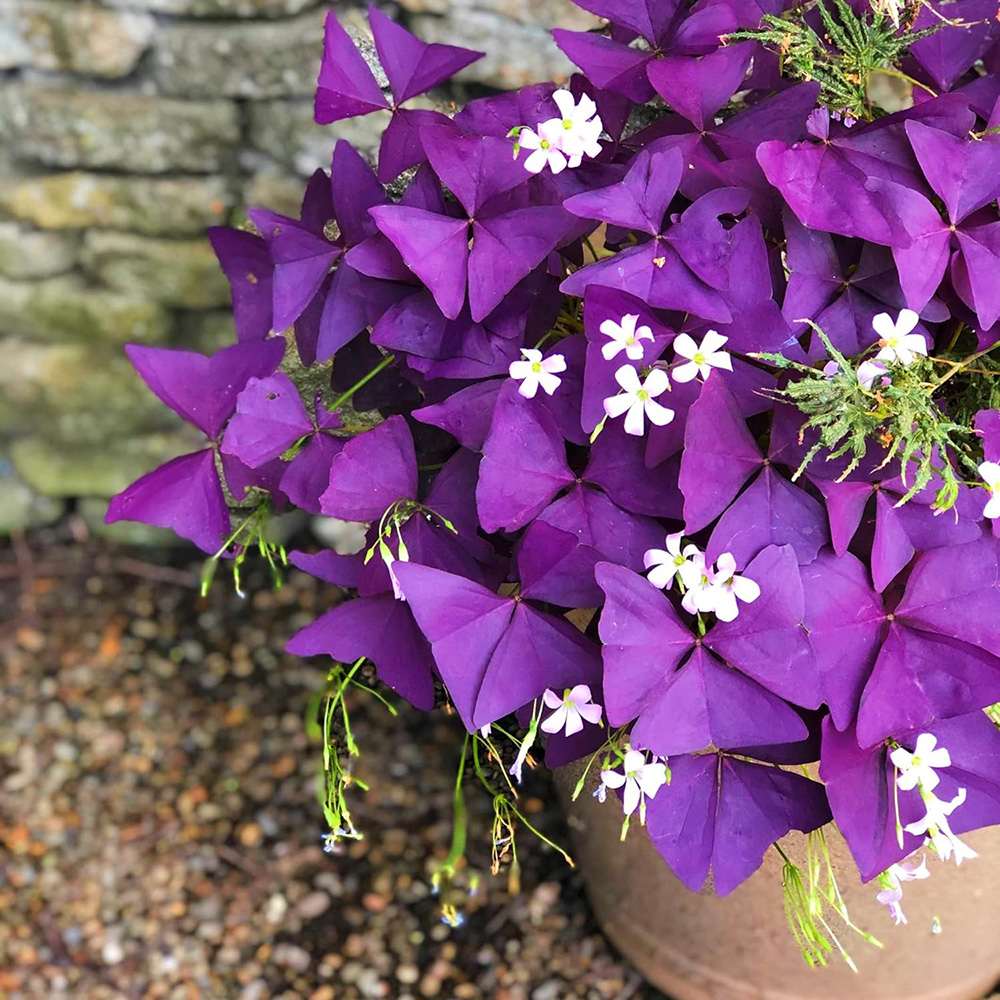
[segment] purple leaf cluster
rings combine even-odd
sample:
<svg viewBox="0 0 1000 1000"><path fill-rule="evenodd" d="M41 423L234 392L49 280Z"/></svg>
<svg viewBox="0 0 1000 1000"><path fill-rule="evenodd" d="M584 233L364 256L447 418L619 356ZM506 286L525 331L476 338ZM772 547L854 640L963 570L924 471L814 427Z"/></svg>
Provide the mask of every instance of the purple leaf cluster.
<svg viewBox="0 0 1000 1000"><path fill-rule="evenodd" d="M1000 76L1000 40L995 21L970 33L949 27L913 48L906 70L929 87L909 111L854 124L817 105L818 86L783 80L776 59L754 43L724 44L722 37L786 6L745 0L577 0L609 23L595 32L553 32L580 72L565 88L576 102L593 101L602 124L601 152L557 173L526 171L516 131L561 118L567 103L550 82L471 101L454 116L407 106L482 55L458 47L426 44L373 8L370 28L390 88L384 92L335 14L329 14L315 105L317 123L389 112L376 171L343 139L306 187L299 219L253 208L253 232L219 227L208 234L230 284L239 343L212 356L130 345L127 355L152 392L204 436L204 447L148 473L113 499L107 515L171 528L210 554L227 551L232 511L262 502L367 525L366 547L354 555L293 552L292 563L341 589L342 600L288 643L293 653L372 661L382 682L422 710L449 700L470 732L527 710L546 693L588 685L609 727L546 737L550 765L589 755L620 727L635 746L669 758L672 779L649 804L649 836L681 880L697 890L711 872L717 892L727 893L756 870L767 847L786 833L837 822L868 880L919 846L917 837L897 842L890 749L930 731L952 754L941 781L969 791L955 831L1000 822L1000 733L981 710L1000 701L1000 546L983 514L984 493L965 487L953 511L937 516L933 485L902 507L906 469L816 462L792 482L805 450L799 413L774 399L779 377L754 355L772 351L809 364L826 356L804 319L814 320L849 357L875 344L875 315L912 308L931 354L962 324L975 329L981 349L1000 341ZM651 585L644 558L680 532L712 563L728 556L760 595L729 621L689 610L678 591ZM1000 412L984 411L977 422L989 461L1000 459ZM643 434L631 433L606 401L632 391ZM690 349L713 331L728 360L715 366ZM821 762L816 781L781 765ZM629 389L628 364L647 380Z"/></svg>

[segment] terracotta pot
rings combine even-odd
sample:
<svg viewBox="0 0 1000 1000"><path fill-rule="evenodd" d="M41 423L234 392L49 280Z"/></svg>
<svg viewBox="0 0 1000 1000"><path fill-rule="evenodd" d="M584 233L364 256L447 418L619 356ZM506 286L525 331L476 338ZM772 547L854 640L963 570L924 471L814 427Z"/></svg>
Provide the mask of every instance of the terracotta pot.
<svg viewBox="0 0 1000 1000"><path fill-rule="evenodd" d="M636 823L624 844L619 841L621 813L616 799L600 804L586 790L575 803L569 798L581 770L571 765L555 774L575 844L575 852L595 915L609 939L651 983L676 1000L813 1000L982 1000L1000 980L1000 827L962 836L981 856L959 867L930 860L931 880L906 884L904 903L909 925L894 927L885 909L874 900L875 886L861 884L845 843L835 831L827 831L840 886L853 921L883 941L884 950L877 950L853 934L833 925L861 971L856 976L835 956L826 968L810 969L802 959L784 920L780 858L769 850L762 869L726 898L691 892L676 879ZM781 842L793 859L802 859L805 837L794 833ZM935 916L940 922L941 934L930 930Z"/></svg>

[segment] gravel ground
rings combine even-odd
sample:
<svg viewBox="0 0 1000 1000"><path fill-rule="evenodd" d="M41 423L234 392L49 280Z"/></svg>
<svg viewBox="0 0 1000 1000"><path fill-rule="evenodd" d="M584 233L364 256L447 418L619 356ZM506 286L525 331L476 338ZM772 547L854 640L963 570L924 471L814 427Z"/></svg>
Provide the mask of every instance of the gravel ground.
<svg viewBox="0 0 1000 1000"><path fill-rule="evenodd" d="M337 857L321 852L322 823L314 792L319 749L305 737L303 718L308 697L323 681L323 664L282 654L286 638L326 606L331 592L298 572L279 593L254 578L250 598L240 602L221 578L206 600L193 589L198 567L185 556L114 549L83 538L71 525L0 550L0 653L4 663L0 723L0 998L308 998L314 1000L433 997L502 1000L562 1000L569 997L661 1000L604 941L587 908L580 879L549 850L526 836L519 839L523 892L511 897L504 879L488 876L489 803L470 785L470 864L486 874L458 930L441 924L428 877L449 846L451 789L461 733L457 720L402 710L396 721L370 699L356 699L354 730L363 752L359 772L373 787L356 801L355 819L368 836ZM561 844L568 838L545 776L534 774L522 804L542 829Z"/></svg>

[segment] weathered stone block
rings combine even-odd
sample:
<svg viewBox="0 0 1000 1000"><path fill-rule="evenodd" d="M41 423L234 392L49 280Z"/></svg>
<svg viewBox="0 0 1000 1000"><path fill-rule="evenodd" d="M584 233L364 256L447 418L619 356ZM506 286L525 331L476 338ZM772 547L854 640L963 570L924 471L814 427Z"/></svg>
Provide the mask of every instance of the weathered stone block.
<svg viewBox="0 0 1000 1000"><path fill-rule="evenodd" d="M453 44L484 51L485 57L463 70L455 79L485 84L504 89L515 89L537 81L567 79L574 68L556 46L546 26L518 23L490 11L471 9L440 17L418 15L411 19L412 30L426 41Z"/></svg>
<svg viewBox="0 0 1000 1000"><path fill-rule="evenodd" d="M0 457L0 536L52 523L60 517L63 511L63 504L55 499L38 495L12 473L6 460Z"/></svg>
<svg viewBox="0 0 1000 1000"><path fill-rule="evenodd" d="M0 67L8 68L24 66L42 70L78 73L97 77L114 78L126 76L134 69L154 34L155 21L149 14L133 11L115 11L87 2L66 3L61 0L0 0L0 19L12 35L9 46L0 47Z"/></svg>
<svg viewBox="0 0 1000 1000"><path fill-rule="evenodd" d="M153 342L166 340L169 330L169 314L161 305L142 297L94 287L71 275L29 282L0 279L0 330L9 335L57 342L64 341L122 343L130 341Z"/></svg>
<svg viewBox="0 0 1000 1000"><path fill-rule="evenodd" d="M182 101L142 94L63 87L39 87L21 83L0 89L0 134L19 157L58 167L82 167L156 174L169 171L214 172L224 167L240 137L236 105L227 101Z"/></svg>
<svg viewBox="0 0 1000 1000"><path fill-rule="evenodd" d="M86 233L81 258L83 265L89 272L111 287L148 300L182 308L198 309L211 308L229 304L230 298L229 287L207 240L167 240L122 233L93 230Z"/></svg>
<svg viewBox="0 0 1000 1000"><path fill-rule="evenodd" d="M246 217L246 209L250 207L264 207L294 217L298 216L304 191L302 178L270 170L257 173L246 184L241 202L233 216L233 223L239 225Z"/></svg>
<svg viewBox="0 0 1000 1000"><path fill-rule="evenodd" d="M177 428L181 422L148 389L131 366L120 347L86 343L45 344L7 339L0 342L5 362L0 368L0 422L6 435L30 434L43 426L47 435L61 441L98 442L107 438Z"/></svg>
<svg viewBox="0 0 1000 1000"><path fill-rule="evenodd" d="M157 13L189 17L228 18L274 18L294 15L317 5L321 0L105 0L108 6L141 9Z"/></svg>
<svg viewBox="0 0 1000 1000"><path fill-rule="evenodd" d="M367 155L374 156L389 120L389 112L378 112L362 117L339 122L333 127L321 126L314 123L312 101L274 100L257 102L250 105L250 140L256 149L270 156L284 167L306 177L319 167L329 169L333 147L338 139L346 139Z"/></svg>
<svg viewBox="0 0 1000 1000"><path fill-rule="evenodd" d="M46 229L110 228L156 236L202 234L207 227L224 223L235 201L227 180L220 177L189 177L167 178L102 174L75 171L48 175L0 177L0 210L18 219Z"/></svg>
<svg viewBox="0 0 1000 1000"><path fill-rule="evenodd" d="M312 95L323 49L323 9L290 20L264 23L177 23L163 27L157 37L153 60L154 77L162 93L183 97L240 97L253 99Z"/></svg>
<svg viewBox="0 0 1000 1000"><path fill-rule="evenodd" d="M547 30L556 27L585 31L599 23L599 19L578 7L570 0L398 0L405 10L418 14L428 13L462 18L470 11L488 12L510 21L541 26ZM514 53L506 52L508 58Z"/></svg>
<svg viewBox="0 0 1000 1000"><path fill-rule="evenodd" d="M16 222L0 222L0 276L16 279L47 277L64 273L72 269L77 257L77 241L74 237L29 229Z"/></svg>
<svg viewBox="0 0 1000 1000"><path fill-rule="evenodd" d="M44 495L52 497L108 497L118 492L137 478L168 459L196 448L198 444L187 436L158 434L141 437L128 437L86 447L63 443L38 436L22 438L13 443L10 450L11 460L15 470L30 488Z"/></svg>

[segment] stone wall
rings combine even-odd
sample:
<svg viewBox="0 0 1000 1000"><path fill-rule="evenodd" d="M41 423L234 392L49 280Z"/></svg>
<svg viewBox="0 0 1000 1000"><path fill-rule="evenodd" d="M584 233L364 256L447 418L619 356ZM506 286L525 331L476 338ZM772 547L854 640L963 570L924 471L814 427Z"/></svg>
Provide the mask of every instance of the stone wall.
<svg viewBox="0 0 1000 1000"><path fill-rule="evenodd" d="M185 444L184 433L132 374L120 348L129 340L210 350L231 336L227 288L203 233L208 225L240 222L251 203L295 212L304 177L328 161L334 138L346 137L371 154L383 123L375 116L324 128L312 123L311 98L322 45L322 21L331 4L312 0L0 0L0 531L55 518L71 498L96 525L104 498ZM383 6L428 40L453 42L490 53L463 73L454 96L567 75L569 68L547 34L550 26L587 27L594 21L566 0L406 0ZM331 5L352 29L364 30L363 10L339 1Z"/></svg>

